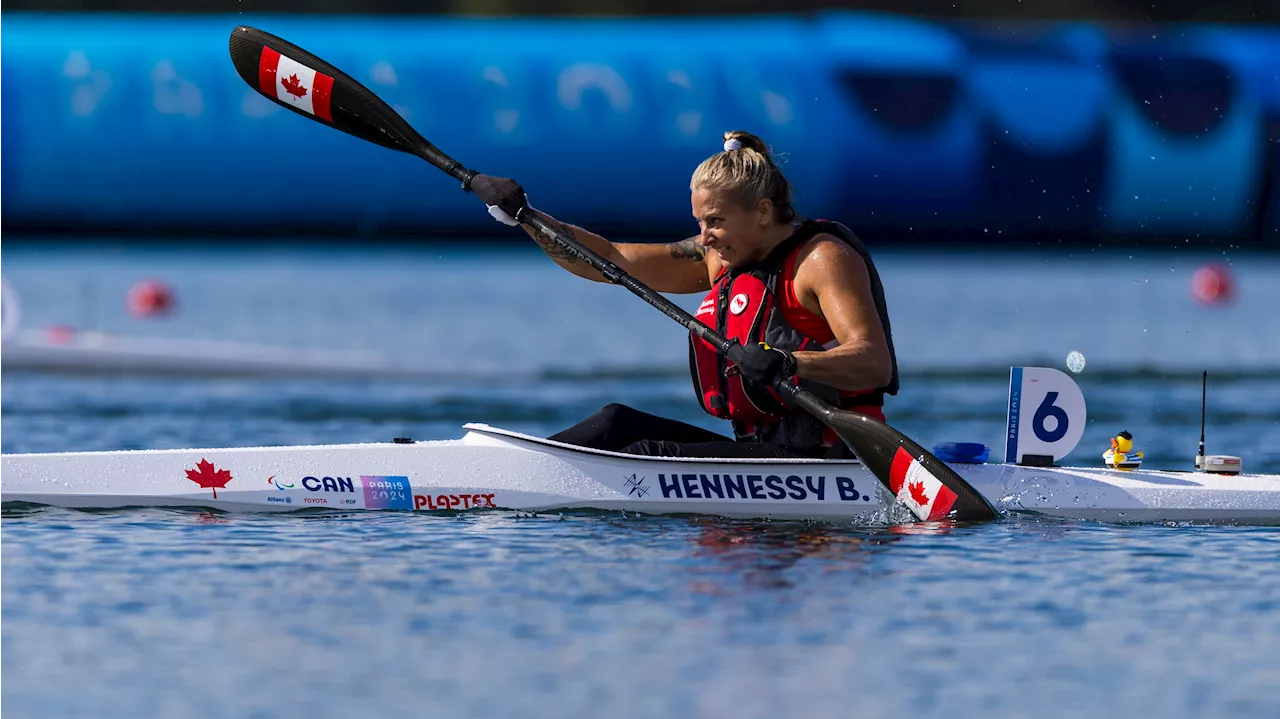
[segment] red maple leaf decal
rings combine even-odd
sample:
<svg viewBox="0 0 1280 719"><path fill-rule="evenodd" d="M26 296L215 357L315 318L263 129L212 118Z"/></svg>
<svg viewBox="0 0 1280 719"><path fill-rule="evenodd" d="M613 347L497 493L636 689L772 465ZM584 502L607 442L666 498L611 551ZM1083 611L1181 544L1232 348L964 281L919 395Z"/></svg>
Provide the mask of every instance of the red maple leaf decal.
<svg viewBox="0 0 1280 719"><path fill-rule="evenodd" d="M926 492L923 482L917 481L908 484L909 493L912 499L922 506L927 506L930 499Z"/></svg>
<svg viewBox="0 0 1280 719"><path fill-rule="evenodd" d="M228 470L218 470L213 464L202 458L194 470L190 469L186 471L187 478L197 483L199 486L212 489L214 498L216 499L216 488L225 488L227 484L233 477Z"/></svg>
<svg viewBox="0 0 1280 719"><path fill-rule="evenodd" d="M302 85L298 79L298 75L294 74L289 77L281 80L281 84L283 85L287 92L299 98L304 97L307 93L307 88Z"/></svg>

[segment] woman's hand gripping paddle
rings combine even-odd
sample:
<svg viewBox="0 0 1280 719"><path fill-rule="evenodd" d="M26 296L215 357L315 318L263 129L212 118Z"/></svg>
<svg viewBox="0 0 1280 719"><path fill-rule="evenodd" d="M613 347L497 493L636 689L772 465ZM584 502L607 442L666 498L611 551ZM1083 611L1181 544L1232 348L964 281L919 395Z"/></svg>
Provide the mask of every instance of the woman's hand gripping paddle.
<svg viewBox="0 0 1280 719"><path fill-rule="evenodd" d="M300 114L379 145L418 156L460 181L464 189L475 192L490 205L497 205L492 178L467 169L423 138L396 112L372 92L335 67L299 47L254 28L240 26L230 36L230 55L241 77L264 96ZM963 522L996 519L995 509L959 475L911 439L886 424L866 416L837 409L785 379L776 386L782 396L827 424L844 440L866 466L919 520L955 519ZM718 349L736 363L742 358L743 346L725 338L590 249L525 205L511 215L551 238L613 282L622 285Z"/></svg>

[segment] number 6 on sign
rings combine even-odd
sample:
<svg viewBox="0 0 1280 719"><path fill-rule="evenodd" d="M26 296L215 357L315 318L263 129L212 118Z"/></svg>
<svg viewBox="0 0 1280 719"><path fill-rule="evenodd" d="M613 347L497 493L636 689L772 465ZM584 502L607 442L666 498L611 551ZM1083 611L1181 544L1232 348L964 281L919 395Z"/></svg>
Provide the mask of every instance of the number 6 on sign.
<svg viewBox="0 0 1280 719"><path fill-rule="evenodd" d="M1056 462L1073 450L1083 434L1086 418L1086 407L1082 393L1074 381L1066 374L1056 369L1039 367L1011 367L1005 462L1022 463L1028 455L1050 456Z"/></svg>

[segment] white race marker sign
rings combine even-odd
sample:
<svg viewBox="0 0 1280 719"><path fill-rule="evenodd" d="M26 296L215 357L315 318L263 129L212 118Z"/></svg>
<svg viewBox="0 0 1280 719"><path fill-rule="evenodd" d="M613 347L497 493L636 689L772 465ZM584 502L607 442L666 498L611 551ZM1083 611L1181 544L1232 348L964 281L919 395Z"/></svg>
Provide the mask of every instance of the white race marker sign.
<svg viewBox="0 0 1280 719"><path fill-rule="evenodd" d="M1011 367L1006 442L1006 462L1021 463L1026 455L1050 455L1055 463L1073 450L1083 434L1086 418L1086 405L1080 389L1068 375L1056 369L1037 367Z"/></svg>

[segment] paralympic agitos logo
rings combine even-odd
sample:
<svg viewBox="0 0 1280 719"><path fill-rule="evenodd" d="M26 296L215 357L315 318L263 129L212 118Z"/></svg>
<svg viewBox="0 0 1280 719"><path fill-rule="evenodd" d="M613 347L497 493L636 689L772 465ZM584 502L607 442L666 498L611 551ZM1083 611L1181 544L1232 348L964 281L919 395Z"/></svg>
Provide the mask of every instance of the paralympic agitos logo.
<svg viewBox="0 0 1280 719"><path fill-rule="evenodd" d="M327 476L321 477L307 476L302 478L301 484L304 489L313 492L332 492L351 493L355 492L354 482L351 477L333 477Z"/></svg>
<svg viewBox="0 0 1280 719"><path fill-rule="evenodd" d="M298 488L299 483L303 489L312 492L328 492L355 493L355 484L351 477L334 477L326 476L322 477L310 476L303 477L299 482L287 481L273 475L266 481L282 491Z"/></svg>

